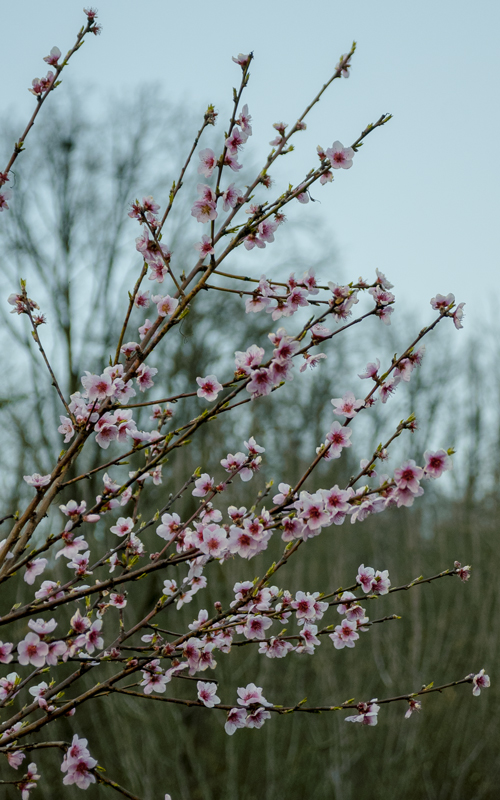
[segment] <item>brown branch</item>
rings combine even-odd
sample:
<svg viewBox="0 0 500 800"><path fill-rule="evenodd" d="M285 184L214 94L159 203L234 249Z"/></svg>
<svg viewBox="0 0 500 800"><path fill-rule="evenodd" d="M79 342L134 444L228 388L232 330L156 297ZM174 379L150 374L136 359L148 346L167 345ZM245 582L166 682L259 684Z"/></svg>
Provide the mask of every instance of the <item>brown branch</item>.
<svg viewBox="0 0 500 800"><path fill-rule="evenodd" d="M35 122L36 118L47 98L49 94L54 88L59 76L71 57L81 46L84 38L86 34L94 30L94 21L88 20L86 26L81 28L77 36L75 44L66 55L63 62L60 64L53 65L54 71L54 76L45 92L37 98L37 106L24 131L15 146L14 151L3 173L7 174L11 171L12 167L18 156L23 150L24 143L29 133Z"/></svg>

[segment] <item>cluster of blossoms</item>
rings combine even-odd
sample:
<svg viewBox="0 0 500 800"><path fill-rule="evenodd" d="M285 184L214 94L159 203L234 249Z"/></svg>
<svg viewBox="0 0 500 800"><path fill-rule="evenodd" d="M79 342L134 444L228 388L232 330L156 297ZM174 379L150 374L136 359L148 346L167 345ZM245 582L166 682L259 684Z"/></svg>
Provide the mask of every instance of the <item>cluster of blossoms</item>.
<svg viewBox="0 0 500 800"><path fill-rule="evenodd" d="M63 782L66 785L74 784L81 789L87 789L91 784L96 782L96 777L92 770L97 766L97 761L91 757L87 745L87 739L81 739L75 733L71 745L68 749L61 765L61 771L66 773Z"/></svg>
<svg viewBox="0 0 500 800"><path fill-rule="evenodd" d="M141 257L141 270L117 345L115 362L81 376L82 389L65 399L49 366L65 410L58 428L65 446L50 473L23 476L32 496L24 510L5 518L14 520L11 532L0 543L0 578L21 576L35 597L2 615L1 625L17 624L16 633L0 643L0 664L18 669L0 677L0 705L20 704L15 716L0 725L0 750L16 770L27 756L17 742L63 715L72 716L79 705L102 692L100 667L114 671L105 691L128 691L130 678L139 691L130 693L225 712L225 730L230 736L239 728L261 728L271 714L297 711L268 702L254 682L238 688L236 705L222 705L225 690L209 672L237 645L255 646L268 659L314 655L324 636L331 641L330 653L352 648L377 620L371 622L362 603L392 592L388 571L361 564L351 589L331 591L280 588L274 575L299 548L331 526L359 522L392 506L411 506L423 493L423 481L438 478L451 467L451 450L425 451L422 467L411 458L373 484L355 488L362 478L376 478L376 460L386 461L392 438L417 426L413 417L401 423L387 444L360 463L360 472L342 488L302 488L320 462L339 458L351 447L358 413L368 414L377 398L385 404L398 385L407 383L425 353L420 341L445 316L461 329L464 303L456 305L454 295L436 295L430 302L438 317L384 373L377 358L358 378L372 381L368 395L359 399L351 390L331 400L335 418L298 484L280 482L271 508L263 504L272 482L246 505L224 505L220 498L238 475L245 486L262 468L265 450L251 435L238 452L219 452L218 477L210 465L199 467L148 521L142 519L142 492L146 485L163 488L163 471L176 448L184 447L205 422L249 400L258 401L293 380L294 359L302 356L300 372L325 360L326 353L309 352L350 326L339 325L334 331L325 323L332 315L338 324L348 320L362 297L371 297L370 315L390 325L395 299L390 281L377 269L374 282L320 285L312 268L281 283L261 275L247 296L246 313L265 311L274 322L321 306L326 307L293 334L281 327L268 334L273 353L256 343L235 352L234 369L223 383L204 365L187 393L164 399L127 404L160 384L159 368L145 363L153 349L205 291L223 289L206 283L210 275L238 276L215 272L221 261L241 244L250 251L274 242L287 202L308 203L312 183L331 184L335 170L351 168L358 146L368 133L389 120L385 115L348 148L336 139L329 149L317 148L320 166L273 203L251 204L254 189L273 185L268 171L278 156L292 152L290 137L307 126L302 117L291 127L278 121L266 165L244 191L232 183L222 186L222 176L241 171L240 155L253 130L248 105L239 106L252 56L241 54L233 59L242 69L241 92L235 92L235 109L219 156L209 147L198 152L197 174L213 184L200 182L190 216L211 228L195 246L200 256L190 275L175 277L171 251L162 239L162 230L195 148L172 191L164 217L152 195L134 202L128 215L142 226L135 248ZM213 563L242 565L266 551L274 535L283 554L260 578L238 580L226 605L217 599L213 612L200 606L182 634L167 616L204 597ZM52 743L67 749L61 766L65 784L85 789L102 778L84 740L76 733L71 744ZM31 538L59 492L100 472L104 474L94 504L68 497L59 506L59 533L50 533L44 544ZM145 617L137 618L125 584L161 571L163 583ZM105 451L112 445L127 452L74 478L65 479L89 440ZM13 313L28 316L39 349L37 326L46 321L23 289L7 298ZM32 87L40 108L72 51L61 64L61 52L55 46L45 60L54 70ZM204 410L192 420L190 413L175 431L161 432L174 413L168 404L189 397ZM375 726L380 705L402 697L339 706L358 711L345 720ZM155 306L156 321L145 320L138 328L138 341L124 342L131 313ZM24 777L15 782L26 800L40 777L33 763ZM39 580L48 567L65 563L71 577L67 581ZM471 682L475 696L490 684L483 669L455 683ZM197 699L183 700L168 695L182 679L188 679ZM5 188L13 161L0 177L0 211L7 209L11 191ZM94 687L78 696L78 680L88 669L99 676ZM152 405L153 430L143 430L135 408ZM167 286L170 294L154 294L140 287L144 277ZM353 49L339 59L334 77L348 77ZM420 708L421 691L405 696L408 717ZM443 571L467 582L471 568L455 561L454 569ZM117 471L131 454L143 465L123 475ZM59 608L71 608L64 636L55 615ZM88 32L98 33L95 9L85 9ZM74 664L76 671L61 683L54 668ZM233 237L219 258L215 255L216 244L225 236ZM184 518L171 507L183 497L188 509ZM244 205L247 216L245 223L229 228ZM215 123L216 113L210 105L204 127ZM169 466L168 481L174 483L178 472ZM160 613L169 619L164 628L155 619ZM244 400L229 404L242 391ZM77 693L63 699L70 686Z"/></svg>

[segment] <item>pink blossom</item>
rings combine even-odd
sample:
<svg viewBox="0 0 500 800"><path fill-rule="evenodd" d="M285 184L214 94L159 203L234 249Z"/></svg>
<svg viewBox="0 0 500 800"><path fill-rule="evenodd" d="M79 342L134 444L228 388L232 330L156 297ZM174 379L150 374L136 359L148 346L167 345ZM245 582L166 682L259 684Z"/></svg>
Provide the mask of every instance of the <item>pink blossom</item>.
<svg viewBox="0 0 500 800"><path fill-rule="evenodd" d="M163 590L164 594L168 597L173 596L177 591L177 585L175 580L169 579L164 580Z"/></svg>
<svg viewBox="0 0 500 800"><path fill-rule="evenodd" d="M452 468L452 463L451 459L445 450L442 449L434 452L427 450L424 454L425 463L424 470L426 477L439 478L442 474L444 472Z"/></svg>
<svg viewBox="0 0 500 800"><path fill-rule="evenodd" d="M309 201L310 197L308 189L301 191L296 195L296 199L301 203L306 205ZM303 185L302 185L297 188L302 189L303 189Z"/></svg>
<svg viewBox="0 0 500 800"><path fill-rule="evenodd" d="M259 645L259 653L264 654L269 658L284 658L290 651L295 650L291 642L277 638L271 637L268 643L266 640Z"/></svg>
<svg viewBox="0 0 500 800"><path fill-rule="evenodd" d="M131 517L127 518L120 517L117 521L116 525L110 528L111 532L119 536L125 536L129 534L132 530L134 526L134 521Z"/></svg>
<svg viewBox="0 0 500 800"><path fill-rule="evenodd" d="M73 437L75 432L74 429L73 424L70 418L61 415L60 417L61 425L57 428L58 432L65 436L64 443L68 443Z"/></svg>
<svg viewBox="0 0 500 800"><path fill-rule="evenodd" d="M261 364L265 354L265 349L254 344L249 347L246 351L235 351L235 359L236 373L239 375L251 375L253 369Z"/></svg>
<svg viewBox="0 0 500 800"><path fill-rule="evenodd" d="M269 298L261 295L255 292L252 296L245 301L245 309L246 313L257 313L264 309L268 306L270 302ZM252 249L253 244L249 247L245 244L246 249Z"/></svg>
<svg viewBox="0 0 500 800"><path fill-rule="evenodd" d="M314 620L316 617L314 605L315 604L315 600L314 596L308 593L307 594L302 591L298 591L295 596L295 601L291 602L291 607L295 609L297 620Z"/></svg>
<svg viewBox="0 0 500 800"><path fill-rule="evenodd" d="M81 377L81 382L86 391L86 395L90 402L104 400L108 397L112 396L114 392L114 388L112 379L110 375L104 372L101 376L85 371L85 376Z"/></svg>
<svg viewBox="0 0 500 800"><path fill-rule="evenodd" d="M447 310L455 301L455 297L453 293L450 293L446 296L439 294L432 298L430 302L433 309L441 311Z"/></svg>
<svg viewBox="0 0 500 800"><path fill-rule="evenodd" d="M160 694L164 693L170 680L169 676L164 673L160 670L156 672L148 668L155 662L151 662L147 669L143 671L143 679L139 685L144 687L144 694L150 694L153 692Z"/></svg>
<svg viewBox="0 0 500 800"><path fill-rule="evenodd" d="M358 410L364 406L364 400L355 400L355 396L352 392L348 392L341 398L335 398L330 401L334 407L334 414L342 415L349 419L353 418L357 414Z"/></svg>
<svg viewBox="0 0 500 800"><path fill-rule="evenodd" d="M277 505L283 505L289 497L291 490L291 485L283 483L279 483L278 488L280 492L273 497L273 502Z"/></svg>
<svg viewBox="0 0 500 800"><path fill-rule="evenodd" d="M300 368L299 372L304 372L308 365L312 369L319 365L321 359L327 358L326 354L322 353L319 353L312 355L305 353L303 357L305 361Z"/></svg>
<svg viewBox="0 0 500 800"><path fill-rule="evenodd" d="M173 298L168 295L164 296L160 295L153 295L151 298L152 302L157 305L158 314L160 317L164 317L168 315L170 317L173 315L178 306L179 302L178 300Z"/></svg>
<svg viewBox="0 0 500 800"><path fill-rule="evenodd" d="M39 590L35 594L35 599L42 599L49 596L57 598L64 596L64 592L58 592L54 593L54 591L60 584L56 582L52 581L43 581Z"/></svg>
<svg viewBox="0 0 500 800"><path fill-rule="evenodd" d="M137 372L136 379L139 389L143 392L150 388L155 384L152 379L158 372L158 368L150 367L143 363L139 368Z"/></svg>
<svg viewBox="0 0 500 800"><path fill-rule="evenodd" d="M207 235L202 235L202 241L194 245L195 249L197 249L200 253L203 258L214 253L214 249L212 245L211 238ZM225 208L224 206L224 210L228 210Z"/></svg>
<svg viewBox="0 0 500 800"><path fill-rule="evenodd" d="M463 302L458 304L453 315L454 324L457 330L463 328L462 321L464 314L463 308L466 304Z"/></svg>
<svg viewBox="0 0 500 800"><path fill-rule="evenodd" d="M352 429L342 425L336 420L332 425L326 437L326 440L330 445L327 455L328 459L340 457L342 449L352 446L350 439L352 435Z"/></svg>
<svg viewBox="0 0 500 800"><path fill-rule="evenodd" d="M85 633L89 628L91 623L89 618L86 616L82 616L82 615L79 609L77 610L70 620L70 625L73 630L77 633Z"/></svg>
<svg viewBox="0 0 500 800"><path fill-rule="evenodd" d="M191 210L191 215L195 217L199 221L197 222L205 223L216 219L218 215L216 208L216 198L210 187L202 184L198 184L197 191L201 195L201 199L195 201Z"/></svg>
<svg viewBox="0 0 500 800"><path fill-rule="evenodd" d="M224 157L224 165L229 166L232 170L236 172L242 169L243 165L238 162L236 155L233 155L227 148Z"/></svg>
<svg viewBox="0 0 500 800"><path fill-rule="evenodd" d="M268 219L261 222L258 226L258 233L261 240L271 243L274 241L274 233L278 227L278 224L274 221Z"/></svg>
<svg viewBox="0 0 500 800"><path fill-rule="evenodd" d="M229 711L227 716L227 720L225 724L225 730L228 735L233 735L237 728L244 728L246 721L246 710L243 708L234 708Z"/></svg>
<svg viewBox="0 0 500 800"><path fill-rule="evenodd" d="M360 605L356 602L351 602L357 600L356 596L351 592L343 592L339 597L342 603L338 605L337 610L339 614L346 614L348 619L356 619L364 616L364 611ZM355 614L351 613L355 608Z"/></svg>
<svg viewBox="0 0 500 800"><path fill-rule="evenodd" d="M243 528L236 526L231 526L229 538L227 542L228 551L233 554L237 553L241 558L250 559L260 551L262 538L259 534L255 535L250 532L247 528Z"/></svg>
<svg viewBox="0 0 500 800"><path fill-rule="evenodd" d="M454 566L458 571L457 573L462 581L463 582L467 582L470 578L470 572L472 568L469 564L463 567L459 561L455 561Z"/></svg>
<svg viewBox="0 0 500 800"><path fill-rule="evenodd" d="M21 751L8 751L7 755L9 766L17 770L22 763L22 762L26 757L25 753Z"/></svg>
<svg viewBox="0 0 500 800"><path fill-rule="evenodd" d="M319 293L319 289L317 287L317 281L315 275L315 269L311 268L305 272L301 281L300 282L307 289L310 294L315 295Z"/></svg>
<svg viewBox="0 0 500 800"><path fill-rule="evenodd" d="M157 281L158 283L162 283L168 271L166 266L163 262L159 261L151 261L150 264L150 273L147 280L153 281Z"/></svg>
<svg viewBox="0 0 500 800"><path fill-rule="evenodd" d="M246 103L242 108L238 121L243 133L247 135L247 137L252 135L252 131L251 122L252 118L248 111L248 106Z"/></svg>
<svg viewBox="0 0 500 800"><path fill-rule="evenodd" d="M266 710L260 707L248 714L245 723L247 728L253 728L260 729L263 725L266 719L270 719L271 715L269 711Z"/></svg>
<svg viewBox="0 0 500 800"><path fill-rule="evenodd" d="M54 78L54 74L52 71L48 71L46 78L36 78L32 80L32 87L28 90L37 97L42 95L48 90L52 83Z"/></svg>
<svg viewBox="0 0 500 800"><path fill-rule="evenodd" d="M481 692L481 689L488 688L490 685L490 680L489 676L485 674L485 670L481 669L479 673L475 674L473 678L473 696L479 696Z"/></svg>
<svg viewBox="0 0 500 800"><path fill-rule="evenodd" d="M96 783L96 778L92 771L96 766L98 762L92 758L86 746L88 741L85 739L79 739L76 733L72 739L72 744L65 755L61 767L61 771L67 773L62 781L66 785L74 784L79 788L84 790L88 788L91 783Z"/></svg>
<svg viewBox="0 0 500 800"><path fill-rule="evenodd" d="M20 677L16 672L12 672L5 677L0 678L0 701L4 701L10 696L16 696L17 692L13 694L16 685L20 683Z"/></svg>
<svg viewBox="0 0 500 800"><path fill-rule="evenodd" d="M332 641L336 649L343 649L344 647L353 648L357 639L359 639L359 635L357 632L357 624L355 620L344 619L340 625L335 627L334 633L328 635Z"/></svg>
<svg viewBox="0 0 500 800"><path fill-rule="evenodd" d="M332 147L326 150L326 156L330 161L332 169L349 169L352 165L352 160L354 156L354 150L350 147L344 148L341 142L337 140L333 143Z"/></svg>
<svg viewBox="0 0 500 800"><path fill-rule="evenodd" d="M51 480L51 476L50 474L43 476L38 473L34 473L33 475L29 476L23 476L24 481L29 485L35 487L37 490L49 484Z"/></svg>
<svg viewBox="0 0 500 800"><path fill-rule="evenodd" d="M232 155L236 155L243 145L247 140L247 135L240 130L238 126L234 126L230 136L226 139L225 144L226 147Z"/></svg>
<svg viewBox="0 0 500 800"><path fill-rule="evenodd" d="M272 361L269 369L272 382L276 385L280 384L283 381L289 381L293 380L292 368L294 368L294 364L291 359L283 360L279 359Z"/></svg>
<svg viewBox="0 0 500 800"><path fill-rule="evenodd" d="M146 196L148 197L143 197L142 206L145 212L148 212L153 215L156 215L160 208L160 205L155 202L152 196Z"/></svg>
<svg viewBox="0 0 500 800"><path fill-rule="evenodd" d="M273 621L267 617L260 615L248 615L243 632L246 638L253 641L254 639L261 640L266 637L266 630L270 628Z"/></svg>
<svg viewBox="0 0 500 800"><path fill-rule="evenodd" d="M381 571L377 570L373 579L372 586L372 590L375 594L380 595L384 595L388 593L391 585L391 582L388 576L388 570Z"/></svg>
<svg viewBox="0 0 500 800"><path fill-rule="evenodd" d="M288 297L287 301L287 305L293 314L301 307L309 306L309 304L306 298L306 290L299 287L294 287Z"/></svg>
<svg viewBox="0 0 500 800"><path fill-rule="evenodd" d="M94 431L96 431L96 441L103 450L108 448L110 443L118 438L119 432L118 427L114 424L116 420L114 415L106 411L97 422L94 427Z"/></svg>
<svg viewBox="0 0 500 800"><path fill-rule="evenodd" d="M318 627L307 621L303 626L300 635L302 642L296 647L296 652L300 654L306 654L313 655L315 651L315 647L319 646L321 643L317 637Z"/></svg>
<svg viewBox="0 0 500 800"><path fill-rule="evenodd" d="M393 288L393 284L389 281L383 272L382 272L377 268L376 267L377 281L380 284L384 290L389 290Z"/></svg>
<svg viewBox="0 0 500 800"><path fill-rule="evenodd" d="M145 228L141 236L136 238L136 248L141 254L148 265L160 269L160 276L156 275L152 278L162 282L166 269L165 262L169 262L171 258L171 253L166 245L157 242L153 239L149 239L149 230Z"/></svg>
<svg viewBox="0 0 500 800"><path fill-rule="evenodd" d="M47 709L47 703L44 696L49 688L48 684L44 681L39 684L35 686L29 688L29 692L34 698L38 700L39 707L42 708Z"/></svg>
<svg viewBox="0 0 500 800"><path fill-rule="evenodd" d="M192 491L192 495L196 497L203 497L209 492L213 490L214 486L214 479L210 477L207 473L203 473L195 482L195 489Z"/></svg>
<svg viewBox="0 0 500 800"><path fill-rule="evenodd" d="M314 340L315 339L322 340L329 337L332 332L329 328L323 325L319 324L315 324L310 330Z"/></svg>
<svg viewBox="0 0 500 800"><path fill-rule="evenodd" d="M241 53L239 53L237 57L232 57L232 59L235 63L239 64L244 70L247 65L248 65L251 59L251 54L245 55Z"/></svg>
<svg viewBox="0 0 500 800"><path fill-rule="evenodd" d="M175 513L171 515L167 513L161 516L161 524L156 529L157 535L166 540L170 540L175 534L181 523L179 515Z"/></svg>
<svg viewBox="0 0 500 800"><path fill-rule="evenodd" d="M386 325L391 325L391 316L394 310L393 306L383 306L377 308L376 312L376 316Z"/></svg>
<svg viewBox="0 0 500 800"><path fill-rule="evenodd" d="M13 643L4 643L0 640L0 663L6 664L10 663L13 659L13 655L10 654L13 648Z"/></svg>
<svg viewBox="0 0 500 800"><path fill-rule="evenodd" d="M199 544L199 549L204 553L214 558L220 558L227 548L227 535L225 530L214 523L211 523L203 528L203 536L202 540Z"/></svg>
<svg viewBox="0 0 500 800"><path fill-rule="evenodd" d="M26 636L18 645L18 652L19 664L24 665L31 664L36 667L43 667L45 663L45 658L49 650L47 643L41 640L37 634L30 632Z"/></svg>
<svg viewBox="0 0 500 800"><path fill-rule="evenodd" d="M348 721L358 723L365 725L373 726L377 724L377 717L380 707L380 706L376 704L376 700L374 699L367 703L362 703L358 704L359 714L345 718L345 721Z"/></svg>
<svg viewBox="0 0 500 800"><path fill-rule="evenodd" d="M197 396L205 399L209 402L216 400L218 393L224 388L218 381L215 375L211 374L203 378L199 377L196 378L196 382L200 388L197 391Z"/></svg>
<svg viewBox="0 0 500 800"><path fill-rule="evenodd" d="M36 577L43 573L48 562L48 560L44 558L38 558L28 562L24 575L24 579L27 584L33 585Z"/></svg>
<svg viewBox="0 0 500 800"><path fill-rule="evenodd" d="M283 136L285 135L285 131L288 126L288 124L283 122L276 122L278 123L273 123L273 128L281 135L279 136Z"/></svg>
<svg viewBox="0 0 500 800"><path fill-rule="evenodd" d="M197 681L197 689L198 697L207 708L213 708L215 705L220 703L220 698L216 695L217 689L216 683L210 682Z"/></svg>
<svg viewBox="0 0 500 800"><path fill-rule="evenodd" d="M29 619L28 623L28 627L34 632L40 635L40 636L44 636L53 632L57 626L57 621L53 618L49 621L39 618L36 620Z"/></svg>
<svg viewBox="0 0 500 800"><path fill-rule="evenodd" d="M46 664L51 666L55 666L58 664L60 656L64 656L68 650L67 646L65 642L61 640L57 641L53 641L48 643L49 651L46 657Z"/></svg>
<svg viewBox="0 0 500 800"><path fill-rule="evenodd" d="M96 648L100 651L104 645L104 641L100 634L103 623L102 619L98 619L92 623L90 629L86 632L85 636L86 648L88 653L92 654Z"/></svg>
<svg viewBox="0 0 500 800"><path fill-rule="evenodd" d="M265 448L257 444L254 437L252 435L248 441L244 441L244 444L248 451L250 456L256 456L260 454L265 452Z"/></svg>
<svg viewBox="0 0 500 800"><path fill-rule="evenodd" d="M31 791L37 787L37 782L40 778L40 776L37 772L37 767L34 762L28 765L27 773L18 784L18 787L21 792L21 796L22 800L29 800L29 795Z"/></svg>
<svg viewBox="0 0 500 800"><path fill-rule="evenodd" d="M356 577L356 583L360 585L364 592L367 593L372 590L374 575L375 577L375 570L370 567L366 567L362 563L358 569L358 573Z"/></svg>
<svg viewBox="0 0 500 800"><path fill-rule="evenodd" d="M9 210L9 206L6 201L12 196L12 189L4 189L0 191L0 214L4 210Z"/></svg>
<svg viewBox="0 0 500 800"><path fill-rule="evenodd" d="M389 304L394 302L395 296L390 292L385 290L380 286L378 285L374 287L371 287L368 291L372 296L378 306L385 306Z"/></svg>
<svg viewBox="0 0 500 800"><path fill-rule="evenodd" d="M244 688L237 688L237 694L239 695L238 704L242 706L247 707L257 704L268 707L272 706L273 704L268 702L263 696L261 687L257 687L254 683L250 683Z"/></svg>
<svg viewBox="0 0 500 800"><path fill-rule="evenodd" d="M401 379L397 374L392 377L387 379L379 388L379 395L381 400L384 405L389 398L394 392Z"/></svg>
<svg viewBox="0 0 500 800"><path fill-rule="evenodd" d="M227 212L230 208L234 208L238 205L244 202L244 197L238 189L236 188L234 183L231 183L224 192L222 196L224 205L223 206L223 210Z"/></svg>
<svg viewBox="0 0 500 800"><path fill-rule="evenodd" d="M409 706L405 714L405 718L410 718L413 713L417 711L417 712L421 710L421 702L411 698L408 701Z"/></svg>
<svg viewBox="0 0 500 800"><path fill-rule="evenodd" d="M198 173L203 175L207 178L211 177L217 162L214 151L209 148L207 148L199 152L199 158L201 162L198 167Z"/></svg>
<svg viewBox="0 0 500 800"><path fill-rule="evenodd" d="M141 341L146 336L148 332L151 328L153 324L149 319L146 319L143 325L138 328L138 333L139 331Z"/></svg>
<svg viewBox="0 0 500 800"><path fill-rule="evenodd" d="M54 46L51 50L49 56L44 57L44 61L48 64L53 66L57 65L57 63L61 55L61 52L58 47Z"/></svg>
<svg viewBox="0 0 500 800"><path fill-rule="evenodd" d="M226 458L221 460L221 464L226 471L230 473L238 469L240 469L247 459L246 455L240 452L239 452L234 455L229 453Z"/></svg>
<svg viewBox="0 0 500 800"><path fill-rule="evenodd" d="M127 603L126 595L124 594L111 593L110 595L109 604L119 609L122 609L126 607Z"/></svg>
<svg viewBox="0 0 500 800"><path fill-rule="evenodd" d="M250 233L245 237L244 241L244 245L247 250L252 250L256 246L261 249L265 248L265 242L261 239L254 233Z"/></svg>
<svg viewBox="0 0 500 800"><path fill-rule="evenodd" d="M368 363L364 373L357 375L362 379L366 379L371 378L376 380L378 371L380 367L380 360L376 358L377 361Z"/></svg>
<svg viewBox="0 0 500 800"><path fill-rule="evenodd" d="M138 292L135 296L134 301L134 305L139 308L148 308L150 304L149 295L149 290L142 292Z"/></svg>
<svg viewBox="0 0 500 800"><path fill-rule="evenodd" d="M72 561L67 564L67 567L75 569L75 576L80 577L87 575L92 574L92 572L88 570L88 566L90 557L90 551L86 551L85 553L75 555Z"/></svg>
<svg viewBox="0 0 500 800"><path fill-rule="evenodd" d="M424 470L416 465L414 460L410 459L394 472L394 478L399 489L405 489L407 488L415 494L419 488L419 482L422 478L424 474Z"/></svg>
<svg viewBox="0 0 500 800"><path fill-rule="evenodd" d="M401 360L398 366L394 371L394 375L400 377L403 381L408 382L410 381L411 375L414 368L414 365L410 358L406 358Z"/></svg>
<svg viewBox="0 0 500 800"><path fill-rule="evenodd" d="M271 392L273 385L272 375L269 369L262 368L253 371L252 376L252 380L247 384L246 389L251 395L253 399L257 397L267 395Z"/></svg>
<svg viewBox="0 0 500 800"><path fill-rule="evenodd" d="M346 513L349 507L349 503L347 502L352 495L353 491L352 490L340 490L337 484L329 490L323 490L323 500L325 504L325 508L331 513L337 514L338 513Z"/></svg>
<svg viewBox="0 0 500 800"><path fill-rule="evenodd" d="M302 509L298 516L306 525L309 530L318 532L321 527L327 526L330 522L330 516L324 507L324 503L323 498L319 492L312 495L306 492L301 492L300 496L300 500L293 503L297 509Z"/></svg>

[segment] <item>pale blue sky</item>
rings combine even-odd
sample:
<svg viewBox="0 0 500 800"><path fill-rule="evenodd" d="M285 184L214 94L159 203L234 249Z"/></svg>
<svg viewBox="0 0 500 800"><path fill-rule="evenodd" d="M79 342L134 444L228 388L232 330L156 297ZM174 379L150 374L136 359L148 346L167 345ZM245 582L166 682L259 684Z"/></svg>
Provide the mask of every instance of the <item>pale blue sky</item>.
<svg viewBox="0 0 500 800"><path fill-rule="evenodd" d="M346 278L371 277L376 266L384 270L395 285L396 297L406 297L413 307L422 302L428 319L428 300L434 293L454 291L458 301L465 300L469 322L481 322L484 302L492 303L498 266L499 104L498 100L500 5L496 0L452 1L359 0L355 3L294 0L273 4L259 0L247 3L149 1L141 6L134 0L102 0L96 3L104 30L101 37L88 41L69 66L73 81L107 91L133 89L149 81L160 81L166 96L185 100L201 115L210 101L221 111L221 129L240 73L230 56L254 50L255 58L246 99L255 122L252 153L264 161L275 120L294 121L332 72L339 55L348 50L353 39L359 42L350 79L336 82L308 120L308 131L297 138L298 150L274 175L279 189L287 180L296 181L316 163L315 145L329 146L336 138L348 145L368 123L384 112L395 114L392 122L369 137L350 170L339 175L334 184L312 193L322 202L302 207L303 213L319 215L331 232ZM1 116L11 109L27 118L35 101L27 90L32 78L43 74L43 58L55 44L66 53L83 18L82 0L25 0L22 5L4 2L0 10L4 72L0 101Z"/></svg>

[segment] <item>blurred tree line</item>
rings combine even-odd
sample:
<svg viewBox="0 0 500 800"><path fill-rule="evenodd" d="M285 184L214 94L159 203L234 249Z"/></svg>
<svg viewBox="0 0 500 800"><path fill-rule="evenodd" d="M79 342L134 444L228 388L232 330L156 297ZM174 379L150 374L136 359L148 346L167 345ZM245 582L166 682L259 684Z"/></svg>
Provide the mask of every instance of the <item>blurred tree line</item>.
<svg viewBox="0 0 500 800"><path fill-rule="evenodd" d="M500 656L498 591L492 569L500 554L497 531L500 459L499 380L487 367L499 348L493 331L481 331L481 348L467 329L459 335L448 326L429 337L424 364L387 404L356 420L354 446L339 460L324 464L315 485L341 485L393 430L394 422L415 411L420 427L413 436L398 440L390 459L420 458L426 448L455 446L455 472L444 482L431 485L415 506L327 530L307 544L308 557L292 560L278 579L283 588L330 591L353 582L360 562L389 571L393 586L452 567L455 558L474 567L469 584L444 580L370 603L367 612L372 619L394 613L403 618L370 628L351 650L336 651L325 640L314 658L292 654L281 662L258 656L256 647L241 647L224 674L224 683L236 689L241 664L274 703L293 704L307 696L311 704L389 696L456 679L485 666L494 683L486 700L477 702L464 687L424 700L421 713L405 720L406 703L384 707L375 728L344 724L344 713L273 718L260 732L243 730L228 738L222 714L127 698L99 699L65 722L68 738L74 731L89 739L92 754L109 766L111 777L145 798L158 798L168 790L174 800L279 800L312 797L318 800L380 800L388 798L451 800L495 798L500 777L498 698L494 668ZM40 124L18 168L11 213L1 216L2 351L11 359L0 388L0 423L9 433L9 445L0 455L3 517L25 501L24 473L46 473L62 445L57 429L61 407L23 319L10 315L6 299L28 277L28 294L38 301L49 322L40 332L66 395L79 389L83 370L100 371L114 351L127 300L140 266L134 240L140 229L127 215L129 201L151 194L163 205L185 157L185 145L197 125L184 108L168 106L152 89L129 101L110 104L109 115L95 117L81 98L55 103ZM373 318L325 347L328 356L313 373L299 376L283 390L250 405L236 423L225 414L163 467L163 485L149 489L148 519L198 464L210 473L227 451L236 452L249 434L266 445L266 458L257 483L297 481L332 420L330 398L360 387L357 375L375 356L386 360L405 347L429 318L428 309L412 309L402 299L388 328ZM215 291L204 298L203 315L195 307L156 356L168 378L156 388L158 398L192 390L197 375L215 372L237 350L260 343L270 321L268 315L244 315L244 299ZM300 223L264 254L242 253L234 271L257 278L264 272L279 280L314 266L321 280L348 281L325 234L317 206L310 204ZM198 177L193 167L165 233L174 269L191 269L196 231L187 223ZM208 609L216 599L228 599L234 582L242 578L237 561L223 574L214 569L207 589L196 598ZM102 473L61 493L61 501L86 499L89 504L102 488ZM135 308L125 341L134 340L148 312ZM96 448L83 464L91 470L116 455ZM179 424L199 407L189 401L175 412L172 424ZM231 489L235 503L248 505L247 489L238 481ZM129 603L145 604L144 589L140 583L130 589ZM194 503L189 495L174 508L184 519ZM53 784L60 785L59 754L53 754ZM60 529L62 515L48 518L45 531ZM4 591L3 608L23 598L9 596ZM187 623L197 614L187 605L182 610ZM53 797L53 791L39 787L37 797ZM90 786L89 800L106 790ZM15 135L4 129L2 141L9 144ZM429 296L454 287L429 287ZM254 560L256 575L264 562L262 555ZM68 786L67 797L79 797L79 790Z"/></svg>

